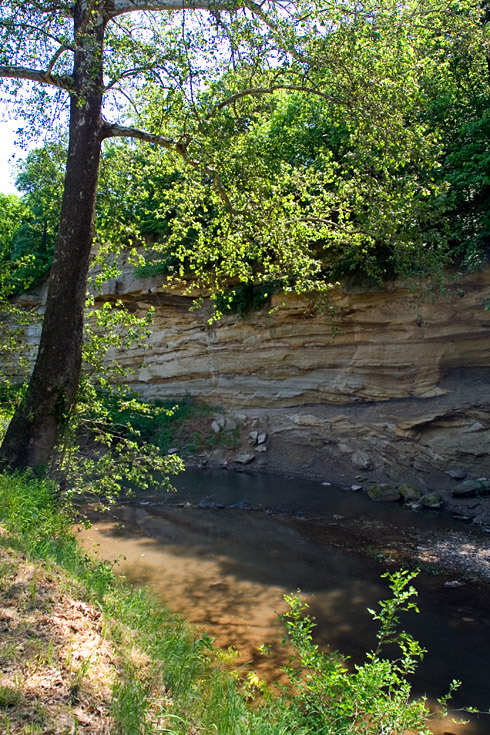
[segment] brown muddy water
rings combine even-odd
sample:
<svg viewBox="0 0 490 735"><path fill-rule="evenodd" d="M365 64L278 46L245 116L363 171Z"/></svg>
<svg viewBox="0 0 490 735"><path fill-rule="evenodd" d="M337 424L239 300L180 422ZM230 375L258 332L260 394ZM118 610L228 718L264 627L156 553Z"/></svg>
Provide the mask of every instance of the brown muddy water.
<svg viewBox="0 0 490 735"><path fill-rule="evenodd" d="M386 579L380 578L388 564L380 556L386 533L404 535L410 526L429 533L451 525L450 520L435 514L417 514L392 506L374 505L364 496L311 482L243 473L186 471L175 483L179 492L168 494L152 493L115 506L109 514L94 516L92 529L80 532L84 544L105 559L117 562L116 569L137 584L148 584L167 604L212 636L221 648L232 646L239 652L238 664L246 671L249 667L269 681L279 680L289 652L281 643L283 631L277 615L286 610L283 596L299 590L316 622L316 641L322 646L341 651L355 663L363 661L365 651L375 647L376 628L366 609L389 595ZM465 581L461 587L446 587L444 576L421 572L415 583L419 593L420 614L406 614L402 624L428 651L413 680L414 691L434 700L446 693L452 678L463 680L454 705L473 705L487 712L490 706L490 610L487 586ZM440 721L433 728L438 734L489 735L490 715L480 715L464 726ZM258 651L261 644L270 645L271 655L264 658Z"/></svg>

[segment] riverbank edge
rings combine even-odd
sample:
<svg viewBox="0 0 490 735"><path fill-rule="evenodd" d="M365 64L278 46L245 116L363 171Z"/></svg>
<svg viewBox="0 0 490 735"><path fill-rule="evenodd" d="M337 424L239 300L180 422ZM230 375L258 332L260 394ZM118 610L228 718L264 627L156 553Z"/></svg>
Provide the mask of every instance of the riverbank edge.
<svg viewBox="0 0 490 735"><path fill-rule="evenodd" d="M165 731L170 735L199 735L214 731L227 735L286 735L294 719L297 734L310 735L313 731L304 718L303 708L311 694L295 703L295 689L284 696L274 696L253 676L243 683L223 666L233 662L233 656L215 649L206 634L197 631L180 616L170 612L147 590L136 590L122 578L117 577L106 562L93 562L81 548L73 531L73 516L61 506L53 485L45 482L0 474L0 664L0 727L8 735L67 735L71 733L94 735L146 735ZM410 730L427 735L426 719L429 714L423 700L411 700L409 686L395 666L393 676L382 660L368 658L366 666L382 667L387 674L387 694L382 687L371 692L385 718L393 681L400 695L400 680L405 686L390 715L404 719L411 711L419 723ZM353 686L364 702L363 668L350 675L344 667L346 686ZM368 710L376 718L377 707Z"/></svg>
<svg viewBox="0 0 490 735"><path fill-rule="evenodd" d="M490 477L487 451L477 456L466 454L462 446L457 458L439 456L427 446L418 446L413 438L404 435L397 423L409 419L417 425L431 412L437 416L458 414L458 392L448 378L442 396L424 400L425 411L417 407L421 399L356 404L349 407L333 404L233 410L216 406L205 416L188 417L174 437L174 444L167 452L181 456L188 468L275 475L291 479L316 481L325 486L368 494L374 489L374 502L404 502L418 511L427 506L449 512L464 523L490 533ZM379 426L390 426L396 446L390 447L379 433ZM200 434L201 442L199 449L192 449L191 437ZM413 455L410 461L403 455L410 450ZM371 437L371 448L366 439L368 433ZM365 417L362 411L371 412Z"/></svg>
<svg viewBox="0 0 490 735"><path fill-rule="evenodd" d="M478 525L472 522L476 512L476 507L490 519L490 495L453 499L446 487L441 493L443 502L440 508L414 507L400 496L398 500L389 502L399 507L399 522L384 523L382 519L367 522L361 517L303 518L299 523L304 531L309 525L316 526L316 533L332 536L337 544L382 558L408 568L418 567L449 577L459 576L464 579L490 585L490 527ZM183 457L187 469L232 473L237 472L317 482L321 491L326 492L333 486L347 494L361 493L367 496L368 483L360 484L359 476L343 477L341 483L323 481L324 476L315 471L301 473L292 471L285 462L283 471L268 471L254 465L234 466L230 463L223 464L222 458L211 453ZM435 520L442 514L454 520L453 528L437 528L436 524L428 531L417 527L415 517L420 514L432 516ZM374 507L384 502L365 498ZM397 487L404 483L392 481L387 487Z"/></svg>
<svg viewBox="0 0 490 735"><path fill-rule="evenodd" d="M54 488L45 482L0 475L0 731L10 735L66 735L70 733L93 735L129 735L166 732L172 735L197 735L215 726L218 732L236 732L230 724L237 720L244 724L239 733L281 733L281 711L251 710L236 678L225 669L226 655L212 648L212 642L178 615L169 611L147 590L136 590L128 583L115 575L108 563L92 561L80 547L72 530L73 517L59 510L59 503L54 501ZM274 727L266 727L274 719Z"/></svg>

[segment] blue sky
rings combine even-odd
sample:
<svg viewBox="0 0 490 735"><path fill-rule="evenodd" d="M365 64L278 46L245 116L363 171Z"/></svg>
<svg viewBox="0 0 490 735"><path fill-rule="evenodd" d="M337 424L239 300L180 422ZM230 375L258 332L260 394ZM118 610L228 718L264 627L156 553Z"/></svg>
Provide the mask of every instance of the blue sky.
<svg viewBox="0 0 490 735"><path fill-rule="evenodd" d="M16 193L15 187L13 181L12 156L15 155L22 159L26 153L19 148L15 148L15 131L18 127L19 123L15 121L3 121L0 121L0 193Z"/></svg>

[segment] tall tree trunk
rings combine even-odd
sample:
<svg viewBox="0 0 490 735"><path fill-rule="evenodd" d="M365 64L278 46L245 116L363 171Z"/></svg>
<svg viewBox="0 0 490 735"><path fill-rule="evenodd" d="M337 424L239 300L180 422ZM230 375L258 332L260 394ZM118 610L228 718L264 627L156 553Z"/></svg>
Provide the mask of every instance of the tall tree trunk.
<svg viewBox="0 0 490 735"><path fill-rule="evenodd" d="M38 467L48 464L57 440L59 431L74 402L80 378L84 309L89 261L93 235L93 227L100 156L102 120L101 114L103 75L103 46L105 23L102 15L84 0L77 0L74 18L74 35L76 47L73 76L76 90L71 96L69 146L60 221L52 266L49 279L46 307L37 358L25 397L12 419L0 450L0 463L13 468Z"/></svg>

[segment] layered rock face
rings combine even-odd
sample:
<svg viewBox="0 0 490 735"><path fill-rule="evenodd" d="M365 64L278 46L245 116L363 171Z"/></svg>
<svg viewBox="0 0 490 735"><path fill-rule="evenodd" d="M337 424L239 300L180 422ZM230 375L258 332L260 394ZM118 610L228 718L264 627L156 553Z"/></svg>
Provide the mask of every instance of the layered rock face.
<svg viewBox="0 0 490 735"><path fill-rule="evenodd" d="M135 391L147 399L178 400L186 396L224 407L248 429L255 428L268 434L267 450L257 454L254 466L315 476L363 474L381 480L395 475L405 480L428 477L432 471L461 467L473 474L490 476L490 312L483 307L490 296L490 269L452 281L444 294L431 295L428 290L412 291L396 283L379 291L348 293L340 289L332 291L326 304L320 305L306 296L276 296L270 306L244 320L233 315L211 324L208 304L191 311L192 299L160 285L156 279L134 280L129 269L119 280L106 283L104 298L121 299L137 314L155 308L153 329L147 347L111 355L133 371L128 379Z"/></svg>
<svg viewBox="0 0 490 735"><path fill-rule="evenodd" d="M193 395L200 400L215 401L232 407L283 406L316 403L345 403L386 400L414 396L428 398L442 394L441 378L455 368L490 367L490 313L484 310L484 300L490 297L490 271L460 280L444 295L432 300L429 293L413 293L401 288L349 294L334 290L327 308L319 309L306 297L275 296L271 307L244 319L228 316L210 326L208 308L191 311L191 299L152 288L151 281L119 281L111 284L118 296L131 302L136 310L156 309L152 336L147 349L130 351L121 358L136 370L133 380L138 391L149 397Z"/></svg>
<svg viewBox="0 0 490 735"><path fill-rule="evenodd" d="M135 281L128 276L106 286L106 292L124 300L140 314L151 306L155 308L154 326L147 350L130 350L116 357L134 372L129 379L136 392L149 399L180 399L186 395L223 407L269 435L268 453L262 452L254 464L270 469L322 476L334 471L349 475L354 471L379 477L401 474L404 478L460 466L475 474L490 474L490 312L483 307L490 296L490 268L482 272L454 280L443 294L432 295L427 290L413 291L396 284L379 291L351 293L336 289L322 307L306 296L276 296L270 306L244 320L232 315L210 324L208 306L192 311L190 297L164 289L151 279Z"/></svg>

